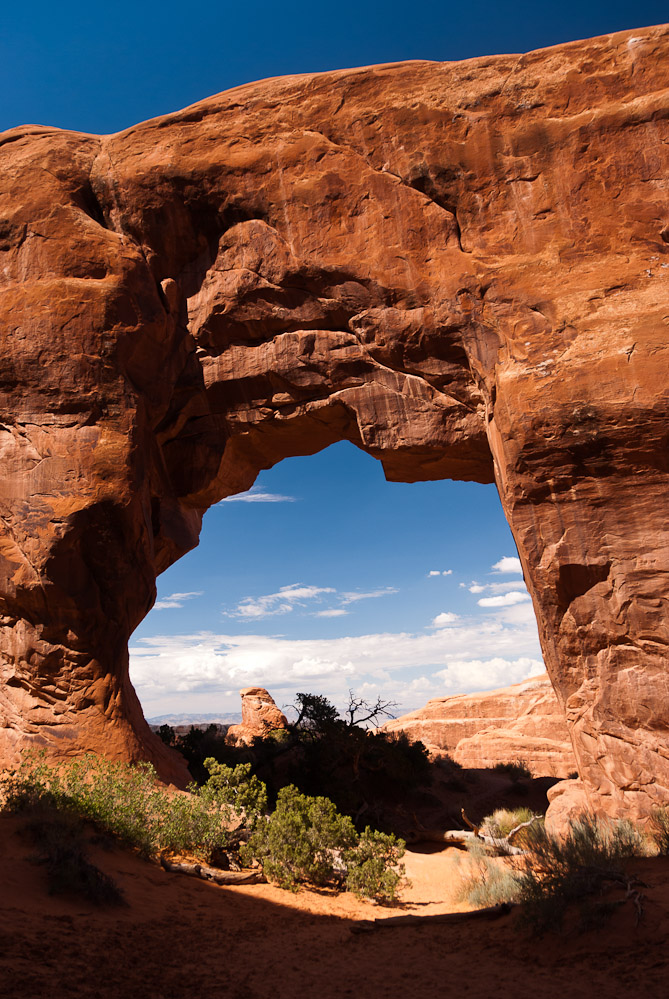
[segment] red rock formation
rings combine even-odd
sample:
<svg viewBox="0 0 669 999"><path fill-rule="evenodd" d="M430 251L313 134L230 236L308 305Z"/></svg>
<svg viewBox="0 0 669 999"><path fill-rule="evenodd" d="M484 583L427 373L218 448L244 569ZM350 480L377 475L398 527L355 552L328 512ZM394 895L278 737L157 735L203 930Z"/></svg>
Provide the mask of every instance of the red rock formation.
<svg viewBox="0 0 669 999"><path fill-rule="evenodd" d="M105 138L28 125L0 136L0 316L0 456L0 639L2 679L0 755L8 762L28 742L66 753L94 747L119 756L151 755L165 774L184 774L148 730L127 676L127 638L154 602L155 576L197 542L202 513L213 501L250 486L258 472L289 455L309 453L347 438L382 461L388 478L406 481L445 477L497 482L535 604L545 661L569 725L583 785L566 793L595 809L643 814L654 800L669 799L667 645L669 451L667 445L669 282L669 28L655 27L530 53L445 64L418 62L260 82Z"/></svg>
<svg viewBox="0 0 669 999"><path fill-rule="evenodd" d="M258 687L251 687L240 690L242 706L242 724L230 726L226 734L226 741L234 745L248 744L256 737L266 737L269 733L278 729L285 729L288 723L284 714L280 711L272 697L266 689Z"/></svg>
<svg viewBox="0 0 669 999"><path fill-rule="evenodd" d="M422 741L433 753L447 753L463 766L470 768L492 768L495 764L523 760L535 776L552 776L567 777L576 770L576 764L563 712L547 675L543 674L509 687L480 693L434 698L422 708L386 723L383 728L389 731L404 731L411 739Z"/></svg>

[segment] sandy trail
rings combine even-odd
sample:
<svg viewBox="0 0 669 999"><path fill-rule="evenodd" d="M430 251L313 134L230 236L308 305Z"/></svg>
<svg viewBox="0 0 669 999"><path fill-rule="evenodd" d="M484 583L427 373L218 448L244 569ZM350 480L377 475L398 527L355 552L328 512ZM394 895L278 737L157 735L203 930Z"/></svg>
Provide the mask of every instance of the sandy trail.
<svg viewBox="0 0 669 999"><path fill-rule="evenodd" d="M88 904L46 895L43 870L30 859L32 849L21 833L21 819L0 815L0 883L3 895L0 966L0 995L20 999L127 999L188 999L192 997L239 999L332 999L361 995L368 999L480 996L522 999L529 996L617 999L652 989L655 996L665 995L669 962L669 864L666 860L638 862L648 886L645 918L637 929L631 904L622 906L601 930L533 938L520 928L514 913L496 922L394 928L362 935L350 933L351 921L409 912L416 914L453 911L455 849L408 853L407 868L414 881L401 908L387 909L356 900L353 896L303 890L295 894L267 885L224 888L167 872L124 851L96 849L93 859L123 887L128 905L119 909L98 910Z"/></svg>

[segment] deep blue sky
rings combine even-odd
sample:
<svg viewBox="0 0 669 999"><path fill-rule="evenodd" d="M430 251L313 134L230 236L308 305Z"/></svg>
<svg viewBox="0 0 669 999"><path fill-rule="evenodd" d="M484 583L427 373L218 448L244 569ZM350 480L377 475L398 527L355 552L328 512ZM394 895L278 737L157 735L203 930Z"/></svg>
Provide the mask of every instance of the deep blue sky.
<svg viewBox="0 0 669 999"><path fill-rule="evenodd" d="M0 130L24 123L37 123L94 132L114 132L147 118L166 113L241 83L276 75L310 72L409 59L454 60L485 54L522 51L614 31L669 21L669 6L666 2L578 0L548 3L477 0L410 3L387 0L382 4L362 0L270 2L259 0L195 4L165 0L114 0L110 3L36 2L4 5L0 31Z"/></svg>
<svg viewBox="0 0 669 999"><path fill-rule="evenodd" d="M379 464L344 443L310 458L288 460L260 477L251 497L219 505L208 513L200 547L159 578L159 602L131 642L131 672L146 712L224 713L239 709L238 687L254 684L268 685L280 704L290 703L298 689L324 693L342 704L349 686L373 698L378 692L412 708L432 696L511 683L542 669L533 611L515 560L516 551L494 487L445 482L408 485L386 484ZM335 4L309 2L188 4L171 0L117 0L110 4L38 2L4 10L0 31L0 130L30 122L99 133L116 131L147 118L173 111L230 87L269 76L318 71L409 59L454 60L495 53L516 52L669 20L668 2L486 2L479 0L414 4L342 0Z"/></svg>

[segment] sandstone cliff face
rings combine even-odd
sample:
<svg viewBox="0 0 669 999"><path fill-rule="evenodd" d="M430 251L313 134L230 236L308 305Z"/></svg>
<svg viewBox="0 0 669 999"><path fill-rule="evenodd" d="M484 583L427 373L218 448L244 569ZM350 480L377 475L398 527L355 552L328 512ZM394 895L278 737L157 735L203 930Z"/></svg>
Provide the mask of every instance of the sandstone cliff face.
<svg viewBox="0 0 669 999"><path fill-rule="evenodd" d="M240 724L230 726L226 734L226 741L234 745L249 744L256 737L267 737L271 731L287 728L287 719L277 706L273 698L265 688L255 687L251 687L240 690L242 709L242 720Z"/></svg>
<svg viewBox="0 0 669 999"><path fill-rule="evenodd" d="M668 426L669 228L666 180L669 169L669 28L659 26L531 53L444 64L418 62L267 81L243 87L111 137L96 137L29 125L0 136L0 412L0 669L0 754L7 763L29 742L62 754L93 748L124 757L152 756L165 775L183 779L181 765L151 736L127 677L127 639L155 599L155 576L197 542L202 513L213 501L250 486L261 468L346 438L379 459L393 481L449 477L497 483L534 601L547 668L567 718L583 784L567 791L584 806L643 814L653 800L669 798L667 646L669 642Z"/></svg>
<svg viewBox="0 0 669 999"><path fill-rule="evenodd" d="M577 769L563 711L558 702L548 676L543 674L509 687L476 694L459 695L432 699L422 708L386 723L383 728L389 731L404 731L412 740L420 740L434 753L446 752L466 768L490 768L498 764L523 759L534 776L550 776L567 777Z"/></svg>

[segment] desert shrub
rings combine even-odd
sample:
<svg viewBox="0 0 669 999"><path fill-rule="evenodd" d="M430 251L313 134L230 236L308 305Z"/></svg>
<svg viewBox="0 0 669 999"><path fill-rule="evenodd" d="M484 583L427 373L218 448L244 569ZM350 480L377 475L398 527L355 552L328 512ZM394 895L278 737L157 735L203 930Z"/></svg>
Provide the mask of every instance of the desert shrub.
<svg viewBox="0 0 669 999"><path fill-rule="evenodd" d="M659 807L653 811L649 825L649 833L658 851L662 855L669 855L669 807Z"/></svg>
<svg viewBox="0 0 669 999"><path fill-rule="evenodd" d="M477 907L515 901L521 903L526 923L539 932L559 929L568 906L579 905L582 921L589 921L607 911L607 904L593 900L605 887L615 884L629 885L623 869L630 858L647 854L647 846L636 828L628 821L597 821L593 816L584 815L571 824L566 837L559 838L547 832L542 824L531 825L526 832L524 857L510 862L490 857L483 843L475 839L469 850L469 867L462 880L460 897Z"/></svg>
<svg viewBox="0 0 669 999"><path fill-rule="evenodd" d="M248 843L241 852L245 862L255 858L261 865L266 876L281 887L294 890L299 883L308 882L321 886L342 881L344 872L341 853L355 845L357 838L351 819L338 813L334 804L325 797L311 797L301 794L293 784L280 789L275 811L258 824Z"/></svg>
<svg viewBox="0 0 669 999"><path fill-rule="evenodd" d="M358 897L386 902L395 900L399 888L406 883L405 868L400 862L405 850L405 841L392 835L372 830L368 825L362 833L356 846L346 851L343 858L346 869L346 887Z"/></svg>
<svg viewBox="0 0 669 999"><path fill-rule="evenodd" d="M528 852L522 871L518 874L519 900L523 903L526 920L538 931L560 928L567 906L574 903L580 906L583 919L589 918L593 911L592 897L608 885L623 881L625 861L633 857L646 855L647 847L637 829L627 820L601 822L587 813L571 823L567 836L559 838L551 834L542 826L530 827L527 837Z"/></svg>
<svg viewBox="0 0 669 999"><path fill-rule="evenodd" d="M466 869L456 894L457 899L478 908L483 908L504 903L515 902L518 898L520 890L517 872L504 861L489 854L484 843L480 840L475 839L468 845Z"/></svg>
<svg viewBox="0 0 669 999"><path fill-rule="evenodd" d="M500 762L494 765L493 770L499 773L506 773L514 783L520 780L532 778L532 773L526 761L518 759L514 761Z"/></svg>
<svg viewBox="0 0 669 999"><path fill-rule="evenodd" d="M35 843L37 850L36 861L45 867L49 894L63 894L81 897L99 906L124 904L123 894L112 878L91 863L86 855L83 825L81 821L48 805L43 804L33 809L24 830L30 840Z"/></svg>
<svg viewBox="0 0 669 999"><path fill-rule="evenodd" d="M295 710L296 720L287 727L254 739L249 746L227 746L222 738L210 744L215 748L206 755L226 764L251 763L252 772L266 785L269 805L274 807L280 788L293 784L305 795L327 797L335 803L339 811L352 817L364 815L366 822L382 826L387 825L396 803L431 782L432 768L428 754L422 743L412 741L403 733L368 730L357 719L366 723L388 713L386 704L378 699L373 705L351 695L345 718L323 695L299 693L296 700ZM202 749L210 736L194 730L186 737L177 737L175 745L187 758L191 772L199 784L207 779Z"/></svg>
<svg viewBox="0 0 669 999"><path fill-rule="evenodd" d="M311 797L300 793L296 786L290 785L279 790L275 812L259 822L241 853L244 862L258 861L268 879L289 890L296 890L299 884L306 883L322 886L347 887L358 896L388 901L394 898L403 879L403 868L395 869L404 852L405 843L394 836L367 829L359 837L350 817L340 814L332 801L323 797Z"/></svg>
<svg viewBox="0 0 669 999"><path fill-rule="evenodd" d="M231 767L221 763L212 758L204 760L204 765L209 775L207 783L195 792L204 804L225 812L228 819L235 815L244 819L246 825L252 828L267 809L267 791L265 785L252 772L252 766L249 762Z"/></svg>
<svg viewBox="0 0 669 999"><path fill-rule="evenodd" d="M71 761L59 768L48 765L43 754L27 754L18 770L4 778L3 785L6 807L13 811L21 811L41 805L48 805L93 823L100 829L147 855L162 851L189 852L208 860L212 851L226 847L229 826L236 819L246 821L246 812L255 816L254 809L263 808L263 788L258 781L246 780L249 772L243 768L230 768L211 760L210 781L200 789L191 786L189 795L171 794L158 785L154 768L148 763L130 765L89 755Z"/></svg>

